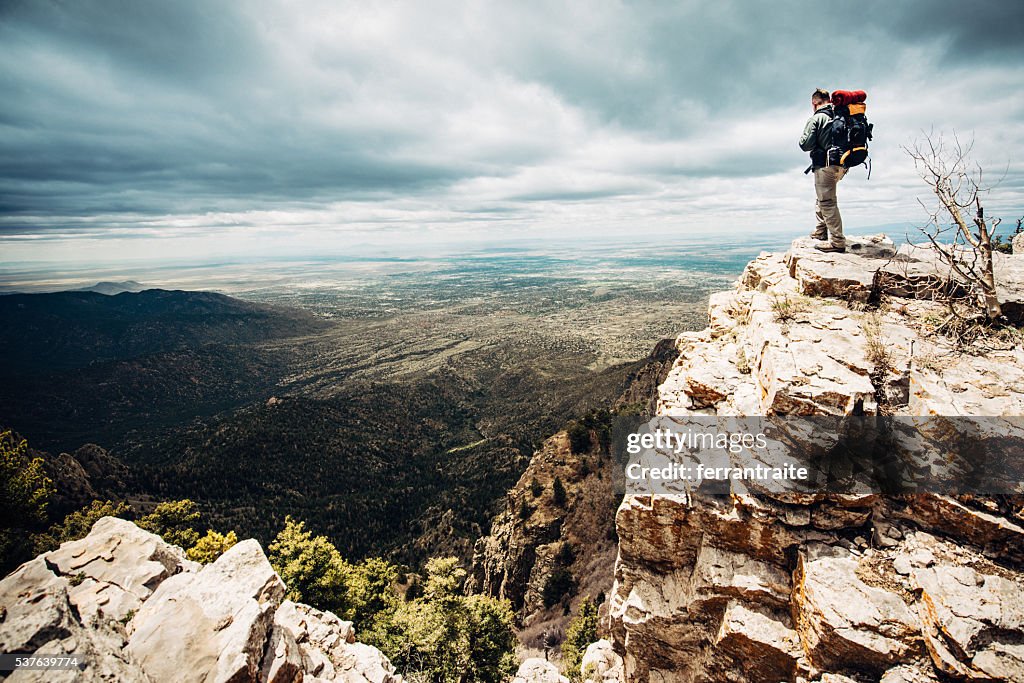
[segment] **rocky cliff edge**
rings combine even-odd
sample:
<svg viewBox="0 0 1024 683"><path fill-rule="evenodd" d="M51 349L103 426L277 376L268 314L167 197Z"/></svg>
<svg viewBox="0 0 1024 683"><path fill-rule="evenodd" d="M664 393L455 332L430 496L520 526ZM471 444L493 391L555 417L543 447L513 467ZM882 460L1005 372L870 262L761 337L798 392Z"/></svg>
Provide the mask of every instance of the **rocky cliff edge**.
<svg viewBox="0 0 1024 683"><path fill-rule="evenodd" d="M832 682L1024 681L1024 511L1020 497L751 494L735 492L724 496L677 495L625 496L616 516L619 550L611 599L609 663L624 662L610 679L636 681ZM797 240L786 254L764 254L749 264L734 290L711 296L708 328L678 337L679 357L659 391L659 415L705 415L1024 415L1024 356L1019 337L990 347L984 355L964 354L934 331L945 314L941 304L914 296L940 269L926 250L896 250L887 238L851 238L847 254L817 252L809 240ZM1007 311L1018 310L1023 290L1024 256L998 256L999 290Z"/></svg>

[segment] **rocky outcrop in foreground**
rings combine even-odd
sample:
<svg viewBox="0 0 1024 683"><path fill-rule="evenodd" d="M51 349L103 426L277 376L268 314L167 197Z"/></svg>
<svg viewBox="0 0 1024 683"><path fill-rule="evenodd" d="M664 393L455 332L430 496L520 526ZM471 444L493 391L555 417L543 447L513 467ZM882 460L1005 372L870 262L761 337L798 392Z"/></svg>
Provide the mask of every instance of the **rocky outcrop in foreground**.
<svg viewBox="0 0 1024 683"><path fill-rule="evenodd" d="M1024 681L1024 511L1020 497L801 494L742 491L734 486L730 495L627 495L616 514L619 548L609 622L612 648L623 658L623 678L630 681L843 682ZM1024 415L1024 353L1018 341L981 357L958 353L933 330L945 314L940 304L910 297L936 269L923 252L896 252L889 240L878 238L851 240L847 254L822 254L800 239L786 255L764 254L748 266L735 290L711 297L708 329L679 337L680 358L660 389L659 415ZM1001 259L1000 293L1010 311L1022 298L1015 279L1024 269L1024 255ZM881 307L864 306L882 295Z"/></svg>
<svg viewBox="0 0 1024 683"><path fill-rule="evenodd" d="M352 625L329 613L283 599L286 587L271 566L257 540L239 542L209 566L187 560L183 551L128 521L109 517L97 521L88 537L64 545L22 565L0 583L0 651L52 655L77 654L89 664L83 672L18 670L7 680L163 682L184 681L287 683L302 681L332 681L400 683L401 679L379 650L356 642Z"/></svg>

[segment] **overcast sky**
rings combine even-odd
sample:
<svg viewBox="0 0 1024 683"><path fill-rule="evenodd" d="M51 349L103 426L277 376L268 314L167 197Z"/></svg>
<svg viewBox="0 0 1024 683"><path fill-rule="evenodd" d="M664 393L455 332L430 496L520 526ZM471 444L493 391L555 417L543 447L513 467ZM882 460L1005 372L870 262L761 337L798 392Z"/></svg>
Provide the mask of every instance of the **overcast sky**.
<svg viewBox="0 0 1024 683"><path fill-rule="evenodd" d="M840 186L840 200L849 233L884 224L922 221L924 189L900 147L931 128L975 138L975 158L1002 181L990 198L990 212L1021 213L1024 194L1024 3L1003 1L869 2L467 2L289 2L2 0L0 12L0 262L246 254L343 253L354 245L529 237L811 229L814 191L796 140L809 113L813 87L867 89L869 118L877 125L872 178L857 168Z"/></svg>

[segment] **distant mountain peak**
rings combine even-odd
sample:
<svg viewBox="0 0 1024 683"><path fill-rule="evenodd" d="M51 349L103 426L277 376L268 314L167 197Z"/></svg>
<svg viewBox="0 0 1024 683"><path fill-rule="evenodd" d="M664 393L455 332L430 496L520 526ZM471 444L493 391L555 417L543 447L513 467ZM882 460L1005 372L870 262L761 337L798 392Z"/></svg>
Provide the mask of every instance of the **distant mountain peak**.
<svg viewBox="0 0 1024 683"><path fill-rule="evenodd" d="M114 295L126 292L141 292L147 287L133 280L126 280L124 281L101 281L92 286L73 290L74 291L83 291L94 292L106 295Z"/></svg>

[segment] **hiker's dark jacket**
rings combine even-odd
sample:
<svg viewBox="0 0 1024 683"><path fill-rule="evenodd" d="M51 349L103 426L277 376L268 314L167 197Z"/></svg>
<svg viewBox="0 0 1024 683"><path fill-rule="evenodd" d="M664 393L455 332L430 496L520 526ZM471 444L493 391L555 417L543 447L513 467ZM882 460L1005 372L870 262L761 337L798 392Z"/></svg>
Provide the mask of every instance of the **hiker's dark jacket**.
<svg viewBox="0 0 1024 683"><path fill-rule="evenodd" d="M831 143L831 128L830 123L833 117L833 109L831 104L827 103L818 107L806 123L803 133L799 141L799 145L802 150L810 153L812 165L817 168L826 166L827 151Z"/></svg>

